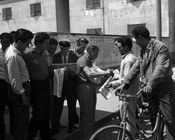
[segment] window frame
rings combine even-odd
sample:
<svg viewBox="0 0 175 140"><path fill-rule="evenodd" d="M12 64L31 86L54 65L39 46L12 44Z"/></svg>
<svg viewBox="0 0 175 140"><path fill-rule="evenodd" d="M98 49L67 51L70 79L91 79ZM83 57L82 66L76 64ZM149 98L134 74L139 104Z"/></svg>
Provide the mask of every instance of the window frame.
<svg viewBox="0 0 175 140"><path fill-rule="evenodd" d="M102 28L88 28L86 30L88 35L89 34L93 34L98 35L102 34Z"/></svg>
<svg viewBox="0 0 175 140"><path fill-rule="evenodd" d="M30 4L30 16L33 17L37 17L42 15L41 8L41 3L39 2L35 3Z"/></svg>
<svg viewBox="0 0 175 140"><path fill-rule="evenodd" d="M8 8L2 8L2 19L3 21L12 20L12 8L10 7L6 7ZM9 13L8 11L9 9Z"/></svg>
<svg viewBox="0 0 175 140"><path fill-rule="evenodd" d="M97 9L101 8L101 0L86 0L86 9L90 10L91 9Z"/></svg>
<svg viewBox="0 0 175 140"><path fill-rule="evenodd" d="M146 27L146 23L139 23L137 24L127 24L127 35L131 35L132 37L132 31L136 26L140 26L141 25Z"/></svg>

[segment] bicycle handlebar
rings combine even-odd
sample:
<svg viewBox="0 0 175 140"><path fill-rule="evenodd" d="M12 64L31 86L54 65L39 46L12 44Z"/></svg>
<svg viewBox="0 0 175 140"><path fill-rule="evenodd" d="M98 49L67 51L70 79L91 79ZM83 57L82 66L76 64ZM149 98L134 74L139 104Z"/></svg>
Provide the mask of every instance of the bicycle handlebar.
<svg viewBox="0 0 175 140"><path fill-rule="evenodd" d="M129 99L131 99L137 97L141 94L143 90L141 88L137 93L136 95L124 94L118 94L116 95L122 98Z"/></svg>

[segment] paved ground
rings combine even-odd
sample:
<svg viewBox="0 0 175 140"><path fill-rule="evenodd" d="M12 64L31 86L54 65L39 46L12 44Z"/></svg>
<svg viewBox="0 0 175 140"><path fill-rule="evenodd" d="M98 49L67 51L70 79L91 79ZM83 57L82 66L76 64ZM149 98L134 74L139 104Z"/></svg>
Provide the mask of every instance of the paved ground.
<svg viewBox="0 0 175 140"><path fill-rule="evenodd" d="M115 112L116 109L117 111L117 104L118 100L117 99L114 95L109 98L108 100L104 99L104 98L101 94L97 94L97 103L96 120L98 126L99 126L105 122L107 117L113 112ZM71 134L67 133L67 128L63 128L65 129L60 129L60 133L54 136L57 140L67 140L76 139L77 133L78 135L78 130ZM61 122L62 124L67 126L67 108L67 104L65 100L63 112L61 119ZM9 136L9 121L8 111L6 111L5 118L5 120L7 128L7 136L5 140L13 140L13 138L10 134ZM77 111L79 114L79 106L77 102Z"/></svg>
<svg viewBox="0 0 175 140"><path fill-rule="evenodd" d="M97 129L103 126L110 124L119 124L119 120L116 116L114 112L117 110L118 110L118 99L114 96L116 95L111 96L108 100L104 99L104 98L101 94L97 94L97 102L96 119L96 129ZM60 129L60 133L55 135L54 137L58 140L77 140L77 138L79 134L79 130L77 130L72 133L71 134L67 133L67 128L63 128L65 129ZM65 100L63 112L61 119L61 122L62 124L67 126L67 115L68 110L67 109L67 104ZM7 128L7 136L5 140L13 140L13 137L8 134L9 133L9 130L8 111L6 111L5 118L5 120ZM144 124L144 128L148 131L150 130L150 121L147 119L145 119L142 123ZM79 107L77 102L77 112L79 115ZM139 140L138 138L137 140Z"/></svg>

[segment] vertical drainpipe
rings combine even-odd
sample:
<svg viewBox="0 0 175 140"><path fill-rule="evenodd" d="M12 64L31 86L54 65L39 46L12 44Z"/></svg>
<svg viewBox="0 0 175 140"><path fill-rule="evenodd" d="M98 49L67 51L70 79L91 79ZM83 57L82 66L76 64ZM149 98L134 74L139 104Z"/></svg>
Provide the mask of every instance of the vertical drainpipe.
<svg viewBox="0 0 175 140"><path fill-rule="evenodd" d="M55 10L56 14L55 12L56 16L56 31L58 34L58 13L57 15L58 11L58 0L55 0Z"/></svg>
<svg viewBox="0 0 175 140"><path fill-rule="evenodd" d="M105 34L105 11L104 0L102 0L102 11L103 17L102 15L103 21L102 20L103 23L103 34Z"/></svg>
<svg viewBox="0 0 175 140"><path fill-rule="evenodd" d="M161 0L156 0L156 37L158 40L162 40L162 28L161 15Z"/></svg>
<svg viewBox="0 0 175 140"><path fill-rule="evenodd" d="M168 14L169 18L169 48L172 64L174 68L175 65L175 7L174 9L175 5L175 0L168 0L168 8L169 16Z"/></svg>

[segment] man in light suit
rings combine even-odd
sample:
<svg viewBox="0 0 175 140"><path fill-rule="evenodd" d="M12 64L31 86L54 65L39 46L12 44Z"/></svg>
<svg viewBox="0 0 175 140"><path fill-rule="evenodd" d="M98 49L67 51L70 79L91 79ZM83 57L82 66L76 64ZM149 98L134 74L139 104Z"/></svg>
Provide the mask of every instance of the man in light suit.
<svg viewBox="0 0 175 140"><path fill-rule="evenodd" d="M66 70L64 74L63 86L62 95L60 98L53 96L53 110L51 118L52 130L51 134L59 133L59 125L62 112L63 108L63 104L66 97L67 100L68 106L68 133L74 132L73 131L75 127L74 124L79 122L79 118L76 112L76 103L77 97L76 92L76 88L74 76L70 70ZM76 62L78 58L76 54L72 51L70 49L70 42L65 40L59 42L60 50L60 52L56 53L53 58L53 63L76 63Z"/></svg>
<svg viewBox="0 0 175 140"><path fill-rule="evenodd" d="M171 77L172 73L171 68L171 64L170 55L168 49L168 47L162 42L158 40L152 39L150 38L150 34L147 28L143 26L138 26L133 29L132 33L137 43L141 49L140 54L140 56L133 66L130 71L124 78L123 84L116 90L120 91L124 91L123 90L128 88L132 81L140 71L141 79L141 86L143 89L143 93L149 96L149 102L151 106L151 108L155 111L151 111L151 113L155 113L159 108L162 113L167 127L167 139L170 140L175 140L175 103L174 105L175 99L175 86ZM156 114L151 114L152 117ZM162 138L158 137L159 140Z"/></svg>

